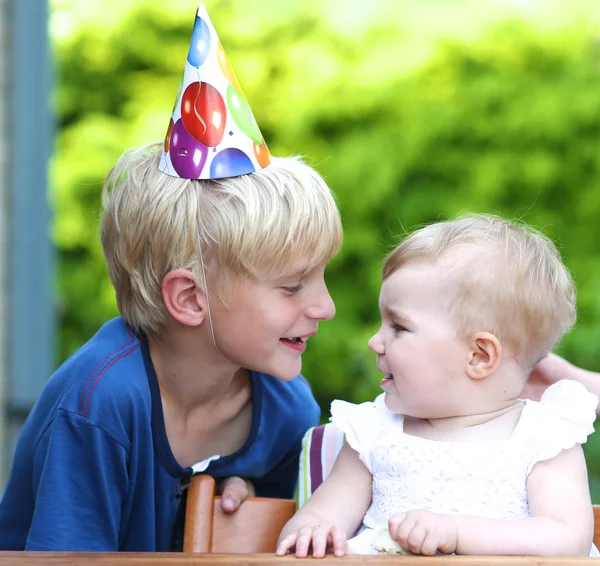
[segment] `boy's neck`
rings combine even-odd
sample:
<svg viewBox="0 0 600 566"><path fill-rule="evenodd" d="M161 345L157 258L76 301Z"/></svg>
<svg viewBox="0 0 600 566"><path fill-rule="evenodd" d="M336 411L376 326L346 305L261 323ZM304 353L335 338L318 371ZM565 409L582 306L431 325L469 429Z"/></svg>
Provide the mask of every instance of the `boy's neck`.
<svg viewBox="0 0 600 566"><path fill-rule="evenodd" d="M165 334L158 340L152 337L148 338L150 354L157 378L163 400L167 400L181 411L193 411L206 406L212 406L230 397L234 397L239 390L249 387L248 371L236 366L226 360L196 332L184 332L171 335Z"/></svg>

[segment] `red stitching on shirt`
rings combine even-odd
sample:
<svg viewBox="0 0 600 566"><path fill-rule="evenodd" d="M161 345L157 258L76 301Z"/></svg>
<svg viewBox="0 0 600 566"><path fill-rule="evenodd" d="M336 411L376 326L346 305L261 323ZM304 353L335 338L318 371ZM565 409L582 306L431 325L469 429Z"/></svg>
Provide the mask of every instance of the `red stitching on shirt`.
<svg viewBox="0 0 600 566"><path fill-rule="evenodd" d="M139 343L133 347L119 356L113 359L104 369L98 376L94 382L90 390L87 401L83 417L87 418L88 413L92 395L95 388L98 384L103 375L108 371L112 365L121 359L125 357L140 347Z"/></svg>
<svg viewBox="0 0 600 566"><path fill-rule="evenodd" d="M83 408L83 403L85 395L85 392L93 376L107 359L108 359L116 353L134 342L135 337L130 331L128 327L126 327L128 333L130 337L130 341L121 345L117 349L105 356L105 357L94 369L90 374L85 384L80 397L79 407L78 414L81 415Z"/></svg>

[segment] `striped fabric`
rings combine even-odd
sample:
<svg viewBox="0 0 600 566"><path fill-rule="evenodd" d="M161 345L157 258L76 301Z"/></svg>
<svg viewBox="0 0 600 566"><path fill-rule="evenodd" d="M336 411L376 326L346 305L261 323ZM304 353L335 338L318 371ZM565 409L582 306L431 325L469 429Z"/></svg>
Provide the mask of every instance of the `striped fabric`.
<svg viewBox="0 0 600 566"><path fill-rule="evenodd" d="M331 423L309 429L302 440L302 450L300 459L298 489L296 498L298 507L302 506L331 470L338 453L344 442L344 434Z"/></svg>

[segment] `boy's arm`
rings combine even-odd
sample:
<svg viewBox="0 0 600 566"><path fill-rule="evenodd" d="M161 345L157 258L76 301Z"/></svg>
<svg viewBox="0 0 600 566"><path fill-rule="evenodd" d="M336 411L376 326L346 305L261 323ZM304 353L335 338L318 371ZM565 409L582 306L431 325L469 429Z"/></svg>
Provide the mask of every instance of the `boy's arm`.
<svg viewBox="0 0 600 566"><path fill-rule="evenodd" d="M550 460L538 462L530 473L527 484L528 496L531 518L504 521L467 517L456 517L458 536L456 552L460 554L496 554L513 555L588 556L591 548L593 533L593 513L590 499L586 466L582 448L578 444L569 450L565 450Z"/></svg>
<svg viewBox="0 0 600 566"><path fill-rule="evenodd" d="M344 444L329 475L308 500L285 526L279 538L277 552L280 556L295 546L297 556L306 556L311 542L313 543L313 556L320 556L324 554L327 541L327 534L335 527L346 536L353 535L360 524L372 500L372 476L366 467L360 460L357 452L348 445ZM321 538L317 545L317 536L322 537L324 533L326 538ZM334 544L334 550L339 551L339 545ZM342 538L337 538L338 544Z"/></svg>
<svg viewBox="0 0 600 566"><path fill-rule="evenodd" d="M119 547L119 535L122 509L128 484L128 455L125 447L103 430L78 415L60 410L58 415L43 437L37 449L34 462L33 488L35 492L35 508L25 550L82 551L117 551Z"/></svg>

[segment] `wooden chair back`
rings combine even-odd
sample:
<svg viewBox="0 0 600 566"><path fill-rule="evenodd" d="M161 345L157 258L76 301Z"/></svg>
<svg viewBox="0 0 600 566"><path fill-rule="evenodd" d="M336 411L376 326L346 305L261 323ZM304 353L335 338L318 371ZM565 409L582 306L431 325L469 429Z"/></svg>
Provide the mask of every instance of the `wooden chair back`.
<svg viewBox="0 0 600 566"><path fill-rule="evenodd" d="M293 515L296 509L296 502L292 500L254 497L247 498L236 512L227 515L220 508L220 496L215 496L215 481L210 475L198 474L193 476L188 489L186 514L185 519L183 552L200 553L274 553L279 535L285 524Z"/></svg>
<svg viewBox="0 0 600 566"><path fill-rule="evenodd" d="M593 542L596 547L600 549L600 505L593 505L594 521L594 531Z"/></svg>

